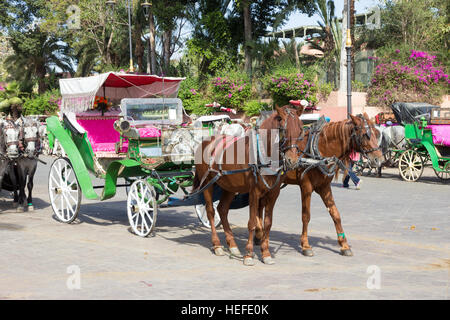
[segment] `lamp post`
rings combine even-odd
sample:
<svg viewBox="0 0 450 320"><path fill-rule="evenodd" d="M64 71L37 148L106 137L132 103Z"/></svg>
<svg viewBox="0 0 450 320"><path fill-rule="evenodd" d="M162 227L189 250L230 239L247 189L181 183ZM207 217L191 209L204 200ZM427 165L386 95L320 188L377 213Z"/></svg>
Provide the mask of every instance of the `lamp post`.
<svg viewBox="0 0 450 320"><path fill-rule="evenodd" d="M129 41L130 61L130 72L134 72L133 60L132 53L132 45L131 26L131 14L132 4L132 0L126 0L128 13L128 17L129 37ZM116 4L116 1L114 0L110 0L106 1L106 3L107 7L112 11L113 11Z"/></svg>
<svg viewBox="0 0 450 320"><path fill-rule="evenodd" d="M346 6L347 12L347 25L346 46L347 58L347 118L350 118L350 114L352 113L352 100L351 102L352 94L351 71L351 49L352 45L351 36L351 25L350 20L351 22L350 4L350 0L347 0L346 2L347 8Z"/></svg>

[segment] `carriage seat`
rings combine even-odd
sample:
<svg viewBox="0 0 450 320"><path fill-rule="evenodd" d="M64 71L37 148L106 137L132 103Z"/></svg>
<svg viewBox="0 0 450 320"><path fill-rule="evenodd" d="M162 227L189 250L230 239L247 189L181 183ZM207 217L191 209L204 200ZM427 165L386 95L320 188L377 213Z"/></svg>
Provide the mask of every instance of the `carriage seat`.
<svg viewBox="0 0 450 320"><path fill-rule="evenodd" d="M108 154L116 154L115 148L116 144L120 139L120 134L114 128L114 122L120 118L117 116L89 117L77 117L77 122L87 133L88 139L91 144L93 152L98 156L104 157ZM154 138L161 136L161 130L154 127L148 127L144 128L139 128L138 130L141 138ZM128 143L125 139L121 153L126 153L128 148Z"/></svg>
<svg viewBox="0 0 450 320"><path fill-rule="evenodd" d="M429 125L428 124L427 129L431 129L433 138L433 142L435 145L439 145L443 146L450 147L450 125L443 124L439 124L437 125Z"/></svg>

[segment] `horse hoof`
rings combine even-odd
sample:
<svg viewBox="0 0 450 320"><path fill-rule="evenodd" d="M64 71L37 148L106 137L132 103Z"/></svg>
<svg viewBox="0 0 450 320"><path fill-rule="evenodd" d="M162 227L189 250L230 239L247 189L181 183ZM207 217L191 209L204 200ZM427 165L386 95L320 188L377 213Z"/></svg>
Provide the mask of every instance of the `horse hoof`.
<svg viewBox="0 0 450 320"><path fill-rule="evenodd" d="M16 208L16 212L17 212L21 213L25 211L24 208L25 207L19 206Z"/></svg>
<svg viewBox="0 0 450 320"><path fill-rule="evenodd" d="M218 248L214 248L214 252L216 256L224 256L225 254L225 253L222 247L216 247Z"/></svg>
<svg viewBox="0 0 450 320"><path fill-rule="evenodd" d="M28 207L28 211L34 211L34 206L33 205L29 205Z"/></svg>
<svg viewBox="0 0 450 320"><path fill-rule="evenodd" d="M341 249L341 255L346 256L353 256L353 254L351 250L349 249Z"/></svg>
<svg viewBox="0 0 450 320"><path fill-rule="evenodd" d="M241 253L237 247L234 247L230 248L230 250L231 256L238 257L238 258L242 258L242 254Z"/></svg>
<svg viewBox="0 0 450 320"><path fill-rule="evenodd" d="M303 249L302 252L303 255L309 257L315 256L314 255L313 250L311 249Z"/></svg>
<svg viewBox="0 0 450 320"><path fill-rule="evenodd" d="M243 262L245 266L254 266L255 264L255 260L251 257L245 257Z"/></svg>
<svg viewBox="0 0 450 320"><path fill-rule="evenodd" d="M263 263L267 265L271 265L275 264L275 260L270 256L266 256L268 257L263 257Z"/></svg>

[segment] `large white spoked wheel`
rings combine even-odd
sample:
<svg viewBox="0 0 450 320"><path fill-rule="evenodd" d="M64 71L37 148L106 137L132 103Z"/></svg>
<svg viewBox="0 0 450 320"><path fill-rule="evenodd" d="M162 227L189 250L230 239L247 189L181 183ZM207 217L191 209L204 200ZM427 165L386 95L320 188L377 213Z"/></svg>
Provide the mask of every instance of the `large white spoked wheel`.
<svg viewBox="0 0 450 320"><path fill-rule="evenodd" d="M401 154L398 165L400 174L403 180L410 182L414 182L418 180L421 176L423 172L424 168L424 163L422 158L419 153L413 150L407 150Z"/></svg>
<svg viewBox="0 0 450 320"><path fill-rule="evenodd" d="M197 215L200 221L205 227L210 228L211 226L207 216L206 205L200 204L201 205L196 205L194 206L195 212ZM217 210L217 207L219 203L219 201L217 201L213 203L214 210L215 212L214 223L216 228L220 226L221 224L220 216Z"/></svg>
<svg viewBox="0 0 450 320"><path fill-rule="evenodd" d="M66 223L70 223L74 221L78 214L81 203L81 197L82 193L74 171L70 161L66 158L58 158L53 163L50 169L48 183L48 188L51 205L54 213L59 221Z"/></svg>
<svg viewBox="0 0 450 320"><path fill-rule="evenodd" d="M442 180L446 182L449 182L450 180L450 161L448 161L439 167L445 171L438 171L434 169L434 171L437 177Z"/></svg>
<svg viewBox="0 0 450 320"><path fill-rule="evenodd" d="M154 188L146 181L142 179L138 179L133 182L128 193L127 200L127 212L130 225L134 233L139 236L144 237L148 236L152 231L156 223L157 213L157 203L155 195L156 195Z"/></svg>

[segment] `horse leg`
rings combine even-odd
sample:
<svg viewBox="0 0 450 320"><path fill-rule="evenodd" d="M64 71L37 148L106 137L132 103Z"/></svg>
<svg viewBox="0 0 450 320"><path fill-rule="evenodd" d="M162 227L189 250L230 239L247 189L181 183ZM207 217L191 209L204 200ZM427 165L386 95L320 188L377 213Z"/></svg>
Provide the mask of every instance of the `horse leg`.
<svg viewBox="0 0 450 320"><path fill-rule="evenodd" d="M244 257L244 265L251 266L255 265L253 247L253 240L256 227L256 218L258 214L260 199L259 194L258 196L257 192L255 185L251 190L249 196L249 212L250 210L248 225L248 229L249 235L246 247L246 254Z"/></svg>
<svg viewBox="0 0 450 320"><path fill-rule="evenodd" d="M314 255L313 251L308 241L308 226L310 219L310 204L312 191L313 191L311 183L308 178L307 174L306 177L299 184L301 190L302 208L302 234L300 240L303 255L310 257Z"/></svg>
<svg viewBox="0 0 450 320"><path fill-rule="evenodd" d="M217 209L219 213L222 224L226 238L226 241L229 248L232 256L240 257L241 258L242 256L234 239L233 233L229 224L228 219L228 214L230 205L234 198L234 193L226 191L222 189L222 194L219 205L218 205Z"/></svg>
<svg viewBox="0 0 450 320"><path fill-rule="evenodd" d="M258 214L256 218L256 225L254 241L254 245L261 245L261 244L264 234L262 222L263 218L263 211L265 207L265 202L264 198L260 200L258 210Z"/></svg>
<svg viewBox="0 0 450 320"><path fill-rule="evenodd" d="M270 230L272 225L273 209L277 198L280 192L278 188L278 190L270 192L265 196L266 202L264 216L264 229L263 238L261 244L261 249L263 261L266 264L270 265L275 264L275 260L271 256L269 248L269 238Z"/></svg>
<svg viewBox="0 0 450 320"><path fill-rule="evenodd" d="M347 242L347 238L346 237L341 223L341 219L340 214L335 204L331 189L331 185L328 183L322 187L315 190L320 195L332 218L335 225L339 245L342 246L340 250L342 255L347 256L353 256L352 252Z"/></svg>
<svg viewBox="0 0 450 320"><path fill-rule="evenodd" d="M31 162L32 166L28 173L28 185L27 183L28 191L28 197L27 199L28 211L34 211L34 207L32 203L32 190L34 185L33 181L35 172L36 172L37 162L38 161L34 162Z"/></svg>
<svg viewBox="0 0 450 320"><path fill-rule="evenodd" d="M215 255L220 256L226 255L221 245L217 232L215 225L214 219L215 213L213 205L213 186L210 187L203 192L204 196L208 220L209 220L211 228L211 239L213 246L213 248Z"/></svg>

